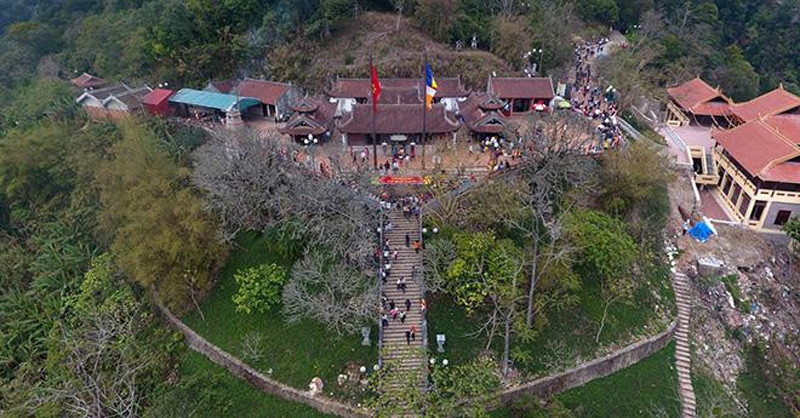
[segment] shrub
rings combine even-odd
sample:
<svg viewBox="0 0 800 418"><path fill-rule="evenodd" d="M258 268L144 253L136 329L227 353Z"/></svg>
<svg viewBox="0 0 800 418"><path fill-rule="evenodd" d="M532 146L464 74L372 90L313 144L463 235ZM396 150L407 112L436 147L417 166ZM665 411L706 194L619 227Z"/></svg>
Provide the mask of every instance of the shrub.
<svg viewBox="0 0 800 418"><path fill-rule="evenodd" d="M262 313L267 311L280 302L283 287L286 281L287 273L285 269L273 263L238 270L234 275L235 280L239 286L236 293L232 299L236 306L236 311L243 311L249 314L255 311Z"/></svg>

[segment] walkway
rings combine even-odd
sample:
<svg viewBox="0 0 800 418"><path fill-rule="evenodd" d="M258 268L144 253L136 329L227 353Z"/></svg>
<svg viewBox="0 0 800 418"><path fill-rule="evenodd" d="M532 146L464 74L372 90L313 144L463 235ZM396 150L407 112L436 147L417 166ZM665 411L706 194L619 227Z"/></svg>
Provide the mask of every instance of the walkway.
<svg viewBox="0 0 800 418"><path fill-rule="evenodd" d="M679 393L682 406L681 418L691 418L695 417L696 409L696 400L691 380L691 356L689 334L692 298L688 278L683 274L676 271L673 275L673 287L675 294L675 298L678 309L678 324L675 332L676 346L676 367L678 375L679 387Z"/></svg>
<svg viewBox="0 0 800 418"><path fill-rule="evenodd" d="M383 329L383 363L391 365L394 371L400 372L391 374L384 391L395 389L403 383L403 378L417 372L422 373L426 372L425 364L424 318L421 306L423 296L422 253L406 246L406 235L408 235L413 247L413 241L421 239L420 216L411 216L408 220L399 209L387 210L387 218L394 226L383 238L389 240L390 256L385 262L391 263L390 275L383 287L386 298L394 303L398 310L406 311L406 300L411 300L411 308L406 314L405 322L401 324L400 315L393 319L387 301L385 309L390 324ZM405 292L397 287L397 279L405 278L406 287ZM408 344L406 333L413 328L415 332L415 339ZM420 375L420 389L426 380ZM392 258L394 250L398 252L397 259ZM417 272L412 279L414 265Z"/></svg>

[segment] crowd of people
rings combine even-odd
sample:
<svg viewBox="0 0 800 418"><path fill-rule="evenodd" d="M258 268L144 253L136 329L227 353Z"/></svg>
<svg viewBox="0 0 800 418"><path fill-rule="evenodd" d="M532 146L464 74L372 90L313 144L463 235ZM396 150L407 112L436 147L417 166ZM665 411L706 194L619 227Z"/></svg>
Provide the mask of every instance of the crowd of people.
<svg viewBox="0 0 800 418"><path fill-rule="evenodd" d="M406 290L409 282L414 282L421 279L419 266L413 265L410 278L401 275L395 280L392 276L392 262L397 261L399 256L399 251L392 247L389 239L385 239L376 250L376 260L379 266L380 277L384 286L388 285L390 279L396 284L396 290L402 293L405 298L404 302L398 306L394 299L388 298L385 291L381 291L381 324L384 329L399 320L401 326L405 326L405 319L413 307L412 295L406 296ZM381 197L381 204L385 210L401 212L407 220L420 214L420 201L417 196L411 195L400 198L390 198L385 192ZM417 237L412 238L408 232L404 237L404 248L414 249L417 254L422 250L422 241ZM411 323L405 333L407 345L416 340L417 327ZM389 220L377 230L379 236L383 233L389 234L396 226ZM426 307L425 300L421 298L420 309L424 314Z"/></svg>
<svg viewBox="0 0 800 418"><path fill-rule="evenodd" d="M497 172L507 170L515 164L523 155L522 138L518 133L516 140L508 140L503 136L493 136L484 138L477 143L478 152L489 155L489 159L487 163L487 169L491 172ZM471 155L476 153L476 145L470 143L468 150L469 154Z"/></svg>
<svg viewBox="0 0 800 418"><path fill-rule="evenodd" d="M600 152L605 149L618 147L622 137L622 133L617 120L618 107L616 101L616 92L612 86L602 87L599 79L593 68L593 63L596 58L605 53L605 49L609 42L609 38L603 38L594 42L584 42L576 46L575 52L577 57L575 70L576 78L572 91L570 104L573 110L595 121L599 122L596 127L596 136L599 143L589 152Z"/></svg>

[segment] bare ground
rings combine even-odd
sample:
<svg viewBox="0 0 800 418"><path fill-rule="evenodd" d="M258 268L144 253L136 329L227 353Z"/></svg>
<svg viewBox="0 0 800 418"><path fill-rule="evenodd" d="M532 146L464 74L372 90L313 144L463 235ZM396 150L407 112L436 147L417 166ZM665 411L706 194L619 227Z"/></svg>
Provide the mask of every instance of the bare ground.
<svg viewBox="0 0 800 418"><path fill-rule="evenodd" d="M714 224L719 234L703 244L681 234L682 220L677 208L678 204L688 212L694 209L694 196L689 178L683 172L670 186L671 209L668 230L671 239L681 251L676 267L691 277L695 300L692 325L692 337L696 364L724 384L730 393L737 397L736 380L745 367L744 350L756 346L761 346L766 354L767 374L772 382L781 386L785 396L792 397L790 385L797 384L796 370L800 361L800 264L788 251L782 240L765 240L761 235L743 227L720 224ZM720 260L723 266L715 277L700 277L697 270L697 259L709 257ZM727 285L720 280L722 276L734 277ZM699 212L695 212L696 219L703 215Z"/></svg>

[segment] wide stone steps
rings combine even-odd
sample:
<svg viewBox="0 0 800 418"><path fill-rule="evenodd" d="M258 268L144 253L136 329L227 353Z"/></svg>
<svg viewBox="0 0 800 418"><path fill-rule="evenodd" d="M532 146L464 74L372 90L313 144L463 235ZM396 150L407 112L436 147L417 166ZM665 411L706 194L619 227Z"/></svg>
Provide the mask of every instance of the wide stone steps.
<svg viewBox="0 0 800 418"><path fill-rule="evenodd" d="M385 212L393 225L390 231L384 233L383 238L390 246L389 258L384 258L383 262L391 264L390 274L383 286L383 292L389 300L393 300L398 309L406 312L405 321L401 323L399 315L394 321L386 308L385 314L389 317L389 325L383 328L383 361L390 364L394 373L390 374L384 382L382 388L383 393L391 393L408 384L402 380L408 378L408 373L420 373L419 388L423 389L425 379L423 374L427 372L425 365L422 329L423 319L420 302L423 296L422 253L405 246L407 233L411 243L420 238L419 217L405 218L401 212L392 210ZM408 344L405 332L415 326L415 339ZM402 276L405 280L406 292L397 289L397 280ZM405 302L408 298L412 304L410 309L406 311ZM397 251L397 258L393 257L395 251ZM416 274L411 277L416 266ZM418 414L410 414L407 416L415 416Z"/></svg>

